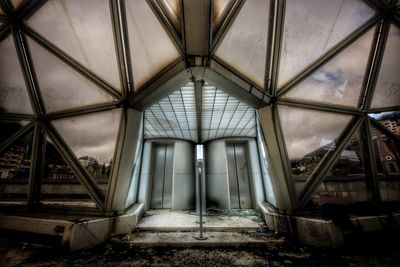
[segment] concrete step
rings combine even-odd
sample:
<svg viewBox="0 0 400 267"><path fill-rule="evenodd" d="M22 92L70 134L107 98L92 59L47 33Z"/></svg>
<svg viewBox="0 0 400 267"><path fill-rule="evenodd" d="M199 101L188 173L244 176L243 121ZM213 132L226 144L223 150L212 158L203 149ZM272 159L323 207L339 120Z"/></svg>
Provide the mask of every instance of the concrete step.
<svg viewBox="0 0 400 267"><path fill-rule="evenodd" d="M202 247L255 247L266 246L270 248L277 248L283 245L286 240L282 237L278 237L268 233L221 232L205 232L204 235L208 239L204 240L199 240L193 237L198 236L198 233L184 232L139 232L133 234L127 235L122 238L113 238L111 242L124 245L131 247L175 247L179 248Z"/></svg>
<svg viewBox="0 0 400 267"><path fill-rule="evenodd" d="M142 232L146 231L155 232L192 232L199 231L199 216L195 214L181 211L174 211L154 210L145 213L138 225L138 230ZM257 232L264 223L259 216L249 215L243 216L231 215L229 216L217 214L218 215L208 215L203 217L203 230L209 232Z"/></svg>

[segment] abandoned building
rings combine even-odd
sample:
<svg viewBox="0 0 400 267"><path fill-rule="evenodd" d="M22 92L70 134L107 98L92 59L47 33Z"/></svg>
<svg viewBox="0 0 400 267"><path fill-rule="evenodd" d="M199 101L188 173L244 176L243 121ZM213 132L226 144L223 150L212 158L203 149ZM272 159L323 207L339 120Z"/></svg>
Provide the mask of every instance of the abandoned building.
<svg viewBox="0 0 400 267"><path fill-rule="evenodd" d="M124 235L146 227L148 232L168 234L178 232L196 234L201 226L207 241L192 239L190 243L213 242L212 234L248 231L260 232L260 224L273 233L289 235L308 245L338 247L344 244L345 236L355 228L359 232L383 231L389 225L400 225L400 1L390 0L53 0L0 0L0 229L58 237L59 243L73 250L95 246L117 235ZM245 213L261 215L261 222L251 224ZM213 225L213 217L224 217Z"/></svg>

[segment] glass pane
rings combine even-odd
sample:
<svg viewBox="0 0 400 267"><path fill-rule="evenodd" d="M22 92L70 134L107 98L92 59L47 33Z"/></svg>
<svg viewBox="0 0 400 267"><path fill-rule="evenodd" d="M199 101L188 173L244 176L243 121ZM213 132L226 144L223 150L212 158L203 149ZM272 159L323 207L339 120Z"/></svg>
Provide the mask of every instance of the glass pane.
<svg viewBox="0 0 400 267"><path fill-rule="evenodd" d="M197 142L197 122L195 101L194 88L194 83L190 82L181 88L152 106L148 109L145 112L144 135L146 139L153 138L161 138L166 137L190 140Z"/></svg>
<svg viewBox="0 0 400 267"><path fill-rule="evenodd" d="M327 203L335 203L344 204L368 201L372 200L372 193L371 188L368 188L365 179L365 170L364 163L367 156L363 151L364 143L363 138L361 138L360 132L356 132L352 137L331 169L326 176L314 195L310 199L312 205L321 205Z"/></svg>
<svg viewBox="0 0 400 267"><path fill-rule="evenodd" d="M392 111L388 112L378 113L372 114L368 115L376 120L394 134L400 137L400 111Z"/></svg>
<svg viewBox="0 0 400 267"><path fill-rule="evenodd" d="M400 77L399 73L400 63L400 55L399 51L400 43L400 29L393 25L391 25L387 42L377 82L375 89L374 95L371 106L373 108L396 106L400 106Z"/></svg>
<svg viewBox="0 0 400 267"><path fill-rule="evenodd" d="M216 51L216 55L221 59L236 69L259 86L259 87L264 88L264 82L266 59L266 50L268 33L267 31L269 22L268 18L269 12L269 1L261 0L254 0L250 1L246 1L232 25Z"/></svg>
<svg viewBox="0 0 400 267"><path fill-rule="evenodd" d="M179 0L161 0L168 11L168 12L176 29L180 32L181 30L181 1Z"/></svg>
<svg viewBox="0 0 400 267"><path fill-rule="evenodd" d="M226 9L228 5L228 4L232 2L232 0L215 0L211 3L213 3L213 8L214 22L219 23L220 19L221 19L221 15L225 13L227 11Z"/></svg>
<svg viewBox="0 0 400 267"><path fill-rule="evenodd" d="M74 203L76 206L77 202L81 206L95 206L94 201L91 199L83 185L81 184L68 165L63 159L50 139L46 137L45 153L44 175L42 179L41 192L41 202L45 204L61 204L66 205ZM105 172L109 171L109 167L99 166L101 172ZM107 182L99 185L106 191Z"/></svg>
<svg viewBox="0 0 400 267"><path fill-rule="evenodd" d="M0 66L2 66L0 69L0 112L31 114L33 113L29 97L17 54L15 48L13 39L10 34L7 38L0 43Z"/></svg>
<svg viewBox="0 0 400 267"><path fill-rule="evenodd" d="M72 150L81 163L98 183L98 184L107 183L110 173L108 170L111 170L113 162L113 158L120 120L121 111L118 109L115 110L93 113L85 115L66 118L52 121L52 123L62 137ZM107 170L108 171L103 171L103 167Z"/></svg>
<svg viewBox="0 0 400 267"><path fill-rule="evenodd" d="M297 0L295 1L287 1L286 6L286 12L284 26L283 39L279 69L279 77L278 84L280 86L302 70L364 23L373 16L375 12L361 0Z"/></svg>
<svg viewBox="0 0 400 267"><path fill-rule="evenodd" d="M29 175L31 164L31 159L32 141L33 133L31 132L17 141L1 154L0 155L0 201L27 201Z"/></svg>
<svg viewBox="0 0 400 267"><path fill-rule="evenodd" d="M116 54L115 50L109 5L109 1L105 0L87 0L83 1L77 0L51 0L38 10L27 22L29 26L69 54L82 64L99 75L117 89L120 88L119 74Z"/></svg>
<svg viewBox="0 0 400 267"><path fill-rule="evenodd" d="M288 156L290 161L291 170L297 192L300 192L304 184L308 177L317 166L327 152L336 148L336 140L351 120L353 116L343 115L336 113L284 106L279 106L278 109Z"/></svg>
<svg viewBox="0 0 400 267"><path fill-rule="evenodd" d="M382 201L400 201L400 189L399 191L400 183L400 147L399 143L390 138L382 132L375 127L371 126L370 130L375 154L374 158L377 168L378 177L379 181L380 192Z"/></svg>
<svg viewBox="0 0 400 267"><path fill-rule="evenodd" d="M28 41L32 56L41 92L47 112L52 112L70 108L100 103L111 102L113 98L94 84L47 51L34 41L28 37Z"/></svg>
<svg viewBox="0 0 400 267"><path fill-rule="evenodd" d="M324 102L340 105L344 105L356 107L358 103L368 60L368 57L372 42L375 30L374 28L319 69L306 79L299 84L288 93L285 97Z"/></svg>
<svg viewBox="0 0 400 267"><path fill-rule="evenodd" d="M178 51L160 23L153 12L148 5L146 1L126 1L126 7L129 39L133 65L133 72L135 83L135 90L141 89L140 87L173 61L179 58L179 54Z"/></svg>
<svg viewBox="0 0 400 267"><path fill-rule="evenodd" d="M222 91L213 86L206 83L203 87L202 98L202 141L210 140L223 137L256 137L255 126L255 111L253 108Z"/></svg>
<svg viewBox="0 0 400 267"><path fill-rule="evenodd" d="M1 120L0 123L0 130L1 128L0 135L0 144L1 144L14 134L29 122L23 121L5 121Z"/></svg>

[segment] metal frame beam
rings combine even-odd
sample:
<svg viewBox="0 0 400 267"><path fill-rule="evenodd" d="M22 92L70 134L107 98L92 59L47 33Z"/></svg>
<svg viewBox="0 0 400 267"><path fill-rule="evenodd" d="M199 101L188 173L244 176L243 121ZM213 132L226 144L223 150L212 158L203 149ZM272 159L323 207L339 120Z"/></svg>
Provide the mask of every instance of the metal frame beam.
<svg viewBox="0 0 400 267"><path fill-rule="evenodd" d="M370 178L372 187L373 197L373 201L378 203L381 201L381 197L379 187L379 183L377 175L377 169L376 162L374 157L375 153L374 150L373 142L370 130L370 126L369 119L364 120L363 128L363 132L366 139L366 147L369 164L370 174L371 175L367 178Z"/></svg>
<svg viewBox="0 0 400 267"><path fill-rule="evenodd" d="M196 108L197 129L197 143L201 143L202 141L202 93L203 81L194 81L195 100Z"/></svg>
<svg viewBox="0 0 400 267"><path fill-rule="evenodd" d="M183 85L190 81L190 76L189 72L186 68L186 64L183 60L179 60L174 62L162 71L155 77L143 86L141 90L134 96L129 98L128 101L132 108L137 109L142 111L170 94L174 91L178 89Z"/></svg>

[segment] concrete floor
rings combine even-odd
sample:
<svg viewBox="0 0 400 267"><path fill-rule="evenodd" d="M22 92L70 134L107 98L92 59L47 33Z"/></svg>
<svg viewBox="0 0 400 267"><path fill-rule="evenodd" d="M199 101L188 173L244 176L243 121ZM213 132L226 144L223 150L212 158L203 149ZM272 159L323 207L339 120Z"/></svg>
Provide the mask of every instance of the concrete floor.
<svg viewBox="0 0 400 267"><path fill-rule="evenodd" d="M192 211L174 211L163 209L153 210L145 212L138 225L138 231L158 231L162 232L175 231L183 232L188 231L197 231L199 228L199 216ZM231 231L247 231L245 232L253 231L257 231L263 223L258 213L253 210L236 210L228 212L226 211L218 211L215 210L207 212L206 216L203 217L203 225L204 231L222 232Z"/></svg>

